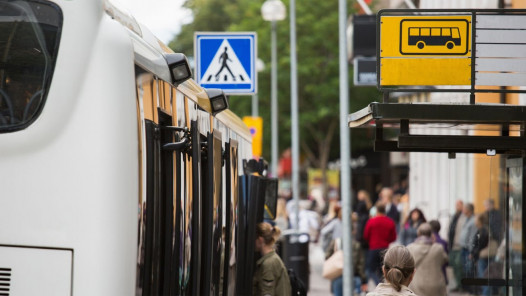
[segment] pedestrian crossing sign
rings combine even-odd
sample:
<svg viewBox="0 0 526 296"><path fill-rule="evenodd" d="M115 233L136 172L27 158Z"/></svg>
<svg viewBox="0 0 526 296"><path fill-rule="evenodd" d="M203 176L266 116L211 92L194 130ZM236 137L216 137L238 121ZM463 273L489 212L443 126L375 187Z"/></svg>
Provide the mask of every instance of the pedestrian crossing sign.
<svg viewBox="0 0 526 296"><path fill-rule="evenodd" d="M257 55L257 37L255 32L196 32L194 40L195 66L195 77L198 84L205 88L218 88L223 90L225 94L234 95L256 94L257 84L257 72L255 68Z"/></svg>

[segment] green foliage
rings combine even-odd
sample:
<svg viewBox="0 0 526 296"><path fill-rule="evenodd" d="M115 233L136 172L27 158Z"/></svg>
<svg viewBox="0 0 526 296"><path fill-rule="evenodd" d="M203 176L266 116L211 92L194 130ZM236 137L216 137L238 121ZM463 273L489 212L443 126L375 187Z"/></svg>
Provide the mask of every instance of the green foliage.
<svg viewBox="0 0 526 296"><path fill-rule="evenodd" d="M322 1L304 0L296 2L297 65L300 132L300 139L303 148L308 147L316 157L320 157L320 148L329 145L330 159L339 158L339 78L338 1ZM261 6L264 1L244 0L187 0L185 6L193 11L194 21L184 26L179 34L168 45L175 51L190 54L193 50L194 31L256 31L258 38L258 56L265 64L265 69L258 74L259 112L264 122L263 137L264 141L263 154L266 159L270 159L270 84L271 24L261 18ZM291 144L290 132L291 128L290 113L290 23L288 10L287 19L277 23L278 81L278 104L279 114L278 119L280 152ZM350 87L350 104L351 112L364 108L369 103L381 97L375 87ZM230 96L230 108L240 116L251 115L251 98L247 96ZM363 132L353 132L352 145L353 150L360 150L371 146L372 134ZM333 140L328 143L323 142L327 137L330 124L336 124ZM352 66L349 66L349 85L352 85ZM289 10L289 0L284 0L285 5ZM351 8L350 1L347 6Z"/></svg>

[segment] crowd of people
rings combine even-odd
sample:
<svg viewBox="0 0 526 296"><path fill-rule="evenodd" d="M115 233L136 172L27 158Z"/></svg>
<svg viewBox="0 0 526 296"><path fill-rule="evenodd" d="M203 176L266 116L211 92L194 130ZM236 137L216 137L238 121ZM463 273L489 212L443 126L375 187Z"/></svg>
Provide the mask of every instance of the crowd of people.
<svg viewBox="0 0 526 296"><path fill-rule="evenodd" d="M490 198L484 202L486 210L475 216L474 204L457 201L455 211L450 218L447 239L440 236L441 225L438 220L427 220L422 210L415 208L409 209L409 200L407 188L395 190L386 186L373 195L365 190L358 190L353 204L352 223L353 257L355 293L367 293L367 284L371 281L378 285L387 280L386 273L398 273L400 265L386 265L386 251L393 246L404 246L413 257L412 267L401 271L402 277L395 277L409 279L409 269L416 268L417 272L410 275L411 280L405 288L419 295L447 295L448 282L452 292L466 292L476 295L494 295L498 292L486 286L470 286L463 284L462 279L479 278L487 278L492 269L499 270L500 263L499 249L506 249L502 242L503 224L501 213L495 209L494 201ZM340 242L342 237L341 207L337 198L329 198L325 206L326 212L325 216L315 199L300 200L298 216L296 219L293 201L279 200L276 224L283 228L294 228L298 222L299 231L309 233L312 241L318 241L325 252L327 260L335 251L335 242ZM342 295L342 280L341 276L331 280L331 290L334 295ZM454 275L449 277L446 270L449 263Z"/></svg>

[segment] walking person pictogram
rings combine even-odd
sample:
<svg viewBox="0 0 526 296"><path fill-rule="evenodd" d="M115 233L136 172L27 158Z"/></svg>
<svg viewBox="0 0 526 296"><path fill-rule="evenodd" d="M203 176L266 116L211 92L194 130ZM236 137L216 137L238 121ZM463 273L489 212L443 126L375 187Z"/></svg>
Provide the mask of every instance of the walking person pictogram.
<svg viewBox="0 0 526 296"><path fill-rule="evenodd" d="M221 67L219 70L215 75L216 82L217 81L218 81L220 75L224 68L225 69L226 68L231 75L233 79L233 81L236 81L236 79L234 75L229 67L227 63L227 61L233 61L229 59L227 52L227 47L224 47L224 51L221 55L219 59L219 62L222 63ZM225 75L225 79L226 81L226 77Z"/></svg>

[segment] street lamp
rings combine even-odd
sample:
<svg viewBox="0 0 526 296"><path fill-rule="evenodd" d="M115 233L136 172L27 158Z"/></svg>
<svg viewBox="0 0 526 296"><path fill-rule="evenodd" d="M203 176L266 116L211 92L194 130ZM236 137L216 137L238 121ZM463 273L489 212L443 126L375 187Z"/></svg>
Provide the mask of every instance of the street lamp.
<svg viewBox="0 0 526 296"><path fill-rule="evenodd" d="M276 21L284 20L286 16L286 6L279 0L266 0L262 6L261 11L264 20L271 22L271 170L273 178L277 176L278 143L277 119L278 114L277 99L277 61L276 38Z"/></svg>

